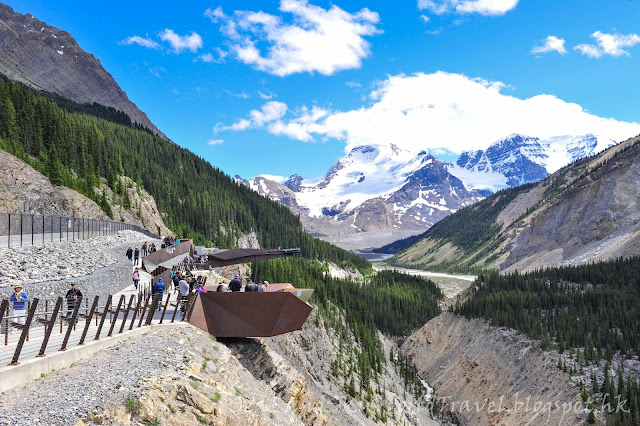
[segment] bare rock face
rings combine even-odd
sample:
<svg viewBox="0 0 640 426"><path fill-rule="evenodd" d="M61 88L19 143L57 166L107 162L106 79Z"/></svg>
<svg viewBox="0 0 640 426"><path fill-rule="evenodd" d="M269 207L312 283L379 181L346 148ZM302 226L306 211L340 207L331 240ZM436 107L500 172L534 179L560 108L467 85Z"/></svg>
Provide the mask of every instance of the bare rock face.
<svg viewBox="0 0 640 426"><path fill-rule="evenodd" d="M66 215L96 219L108 220L108 217L97 204L83 195L65 187L60 187L52 185L48 178L44 176L32 167L16 157L0 149L0 162L3 166L3 171L0 175L0 212L14 213L21 212L50 215Z"/></svg>
<svg viewBox="0 0 640 426"><path fill-rule="evenodd" d="M108 72L103 68L98 59L83 50L69 33L48 25L29 14L24 15L14 12L11 7L0 3L0 72L13 80L21 82L36 89L48 91L80 103L96 103L112 107L128 114L132 121L147 127L154 133L166 138L151 122L144 112L129 100L126 94Z"/></svg>
<svg viewBox="0 0 640 426"><path fill-rule="evenodd" d="M48 178L20 159L0 149L0 162L3 166L3 173L0 173L0 213L22 213L69 216L83 218L105 220L111 220L95 202L81 194L67 187L52 185ZM168 235L172 234L163 221L162 215L158 210L154 198L143 189L139 187L127 177L122 178L127 189L132 208L128 210L114 203L114 193L107 187L107 198L113 207L114 219L148 228L152 232L157 232L159 227L161 235Z"/></svg>
<svg viewBox="0 0 640 426"><path fill-rule="evenodd" d="M640 161L640 143L636 142L585 177L568 186L552 203L540 210L507 246L508 256L501 266L503 270L529 270L544 266L573 265L595 260L610 260L621 256L626 257L640 254Z"/></svg>
<svg viewBox="0 0 640 426"><path fill-rule="evenodd" d="M448 413L461 424L469 425L490 424L556 424L569 425L582 423L577 415L581 409L579 390L571 381L568 375L557 368L558 353L541 351L539 344L512 330L492 327L482 320L471 320L449 313L444 313L429 322L406 340L401 348L418 369L419 374L433 386L436 392L435 401L441 403L441 409Z"/></svg>

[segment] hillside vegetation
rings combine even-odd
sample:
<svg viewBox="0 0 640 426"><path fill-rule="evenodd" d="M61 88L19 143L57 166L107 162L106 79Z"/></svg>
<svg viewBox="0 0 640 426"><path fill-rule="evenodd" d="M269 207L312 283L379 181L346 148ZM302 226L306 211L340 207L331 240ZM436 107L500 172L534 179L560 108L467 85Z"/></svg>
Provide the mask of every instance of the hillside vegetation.
<svg viewBox="0 0 640 426"><path fill-rule="evenodd" d="M590 260L608 260L636 255L640 239L640 138L636 137L614 146L593 157L581 159L561 169L538 183L525 185L501 191L440 221L424 234L417 242L407 241L402 251L387 261L391 265L452 272L478 272L488 269L498 269L502 271L529 271L548 266L575 265Z"/></svg>
<svg viewBox="0 0 640 426"><path fill-rule="evenodd" d="M352 397L370 401L371 395L376 388L380 388L383 360L391 356L404 379L404 386L420 397L425 390L419 381L414 368L404 359L385 352L378 336L378 330L388 336L405 337L440 313L439 302L443 297L443 293L435 283L428 279L392 271L382 271L363 282L332 278L324 265L319 262L296 258L287 258L260 262L259 269L260 278L273 282L293 282L297 288L314 288L313 302L325 322L340 336L340 348L337 357L331 363L331 378L344 388L346 393ZM351 344L350 333L355 339L356 345Z"/></svg>
<svg viewBox="0 0 640 426"><path fill-rule="evenodd" d="M547 268L523 274L515 273L501 275L496 272L480 274L468 298L452 307L453 312L472 318L484 318L493 325L513 328L541 341L544 348L556 348L560 353L569 352L574 365L571 369L574 375L591 365L598 365L602 362L611 363L616 352L624 359L631 359L640 353L640 257L570 267ZM640 389L637 376L623 370L620 362L616 378L608 376L609 366L605 367L605 379L599 383L593 376L582 381L584 399L587 395L586 382L590 381L589 393L600 401L607 395L610 402L618 395L628 401L626 409L630 411L613 413L609 419L611 424L637 425L640 420ZM566 371L567 365L559 365Z"/></svg>
<svg viewBox="0 0 640 426"><path fill-rule="evenodd" d="M56 184L72 188L97 202L107 214L113 214L104 192L103 179L123 206L129 206L127 192L119 176L127 176L153 196L167 226L176 233L194 238L197 243L223 247L233 247L241 234L255 231L262 247L300 247L304 256L313 259L331 260L339 264L347 263L362 269L367 269L370 263L360 257L310 236L304 232L298 218L285 207L233 182L228 176L191 152L135 126L120 112L97 105L79 105L48 94L39 93L6 79L0 79L0 148L26 161Z"/></svg>

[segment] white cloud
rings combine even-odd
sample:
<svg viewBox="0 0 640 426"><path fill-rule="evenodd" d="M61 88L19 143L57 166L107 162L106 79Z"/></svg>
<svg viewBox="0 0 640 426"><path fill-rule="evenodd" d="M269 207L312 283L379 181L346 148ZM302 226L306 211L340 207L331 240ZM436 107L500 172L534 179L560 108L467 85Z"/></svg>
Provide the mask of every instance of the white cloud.
<svg viewBox="0 0 640 426"><path fill-rule="evenodd" d="M262 106L261 110L252 110L249 115L250 115L252 123L256 126L261 126L266 123L271 122L277 120L281 118L285 115L287 110L287 106L285 103L277 101L270 101Z"/></svg>
<svg viewBox="0 0 640 426"><path fill-rule="evenodd" d="M489 16L499 16L505 14L517 6L519 0L418 0L418 8L422 10L428 10L436 14L441 14L454 12L461 14L467 14L476 13Z"/></svg>
<svg viewBox="0 0 640 426"><path fill-rule="evenodd" d="M422 14L421 13L420 18L424 21L422 22L426 23L430 22L431 19L426 15Z"/></svg>
<svg viewBox="0 0 640 426"><path fill-rule="evenodd" d="M236 10L232 15L226 15L220 7L206 10L205 15L215 23L219 23L221 31L230 44L230 50L240 61L254 66L259 70L282 77L297 73L314 72L329 75L341 70L359 68L362 62L370 53L370 43L363 38L382 32L376 26L380 19L377 13L365 8L355 13L348 13L334 4L327 10L311 4L306 0L281 0L279 10L293 17L293 24L285 23L282 17L261 12Z"/></svg>
<svg viewBox="0 0 640 426"><path fill-rule="evenodd" d="M270 101L263 105L260 110L251 110L249 113L249 119L245 118L239 120L229 126L223 126L216 124L213 131L217 132L227 130L242 131L251 128L262 127L275 121L279 121L287 113L287 105L278 101Z"/></svg>
<svg viewBox="0 0 640 426"><path fill-rule="evenodd" d="M588 113L579 105L566 102L554 96L544 94L525 99L521 99L501 93L505 83L469 78L463 75L438 72L431 74L398 75L387 77L369 96L369 103L357 109L346 111L333 111L315 106L311 109L303 107L295 110L291 119L285 120L286 105L282 104L270 122L262 121L266 129L273 134L286 136L309 143L315 139L336 138L346 142L346 152L355 146L367 144L386 145L391 142L411 151L444 149L458 154L465 150L484 149L495 141L513 133L517 133L544 138L565 135L580 135L589 133L619 141L640 133L640 124L622 122L609 118L602 118ZM242 127L239 122L233 125L237 131ZM257 123L253 118L248 124Z"/></svg>
<svg viewBox="0 0 640 426"><path fill-rule="evenodd" d="M344 83L347 87L354 88L361 88L362 84L360 82L354 81L348 81Z"/></svg>
<svg viewBox="0 0 640 426"><path fill-rule="evenodd" d="M194 53L203 46L203 41L201 36L195 32L191 32L191 34L181 36L177 34L171 29L167 28L159 33L159 37L161 40L169 43L175 53L180 53L184 50L188 50Z"/></svg>
<svg viewBox="0 0 640 426"><path fill-rule="evenodd" d="M237 97L243 99L250 99L251 97L250 95L244 92L235 93L227 89L224 89L225 92L229 95L233 97Z"/></svg>
<svg viewBox="0 0 640 426"><path fill-rule="evenodd" d="M565 46L565 40L552 35L550 35L540 42L540 44L534 47L531 51L532 54L538 54L538 55L550 52L555 52L559 53L563 55L567 53Z"/></svg>
<svg viewBox="0 0 640 426"><path fill-rule="evenodd" d="M157 50L161 49L160 44L148 38L144 38L140 36L134 35L136 36L131 36L119 42L119 44L124 45L129 45L136 44L140 46Z"/></svg>
<svg viewBox="0 0 640 426"><path fill-rule="evenodd" d="M585 44L579 44L574 48L587 56L594 58L599 58L604 55L608 55L616 57L624 55L630 56L629 52L623 49L632 47L639 43L640 43L640 36L636 34L630 34L626 35L618 34L609 34L596 31L590 36L597 41L597 45Z"/></svg>
<svg viewBox="0 0 640 426"><path fill-rule="evenodd" d="M225 141L222 139L211 139L206 143L211 146L216 145L222 144Z"/></svg>
<svg viewBox="0 0 640 426"><path fill-rule="evenodd" d="M262 174L257 177L262 177L269 180L279 183L284 183L287 179L286 177L278 175L264 174Z"/></svg>
<svg viewBox="0 0 640 426"><path fill-rule="evenodd" d="M199 55L198 58L199 60L206 63L223 63L228 53L217 46L214 50L216 52L216 56L209 52Z"/></svg>
<svg viewBox="0 0 640 426"><path fill-rule="evenodd" d="M261 99L266 100L272 99L273 98L277 96L278 95L276 95L270 91L266 91L267 93L260 91L258 91L258 95Z"/></svg>

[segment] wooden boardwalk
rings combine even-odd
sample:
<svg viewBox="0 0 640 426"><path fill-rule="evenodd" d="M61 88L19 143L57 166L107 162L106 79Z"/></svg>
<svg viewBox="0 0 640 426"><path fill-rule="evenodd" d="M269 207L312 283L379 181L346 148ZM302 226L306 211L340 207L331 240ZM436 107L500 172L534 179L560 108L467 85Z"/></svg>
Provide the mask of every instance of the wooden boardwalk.
<svg viewBox="0 0 640 426"><path fill-rule="evenodd" d="M74 326L66 319L60 320L60 313L51 331L44 354L48 355L58 352L62 347L65 337L69 333L66 349L77 347L86 328L85 344L95 340L103 340L126 332L140 327L144 327L147 323L151 305L151 300L145 313L141 316L145 302L141 304L140 309L136 311L137 299L132 305L131 311L127 314L126 309L130 299L131 290L136 290L132 287L112 297L111 313L107 313L106 317L98 334L102 318L95 315L88 320L79 317L77 322ZM172 305L177 303L179 298L177 294L171 291L164 295L160 311L157 307L151 318L151 324L159 324L161 320L163 324L182 321L183 313ZM2 333L0 343L0 374L8 369L14 368L10 364L14 356L22 331L14 329L8 333ZM20 353L18 362L34 359L40 353L46 330L44 326L32 327L29 331L29 340L25 341ZM125 303L116 317L117 307L121 294L125 295ZM78 313L84 313L86 307L82 306ZM168 296L170 300L165 312L164 310ZM105 306L100 306L99 311L103 311Z"/></svg>

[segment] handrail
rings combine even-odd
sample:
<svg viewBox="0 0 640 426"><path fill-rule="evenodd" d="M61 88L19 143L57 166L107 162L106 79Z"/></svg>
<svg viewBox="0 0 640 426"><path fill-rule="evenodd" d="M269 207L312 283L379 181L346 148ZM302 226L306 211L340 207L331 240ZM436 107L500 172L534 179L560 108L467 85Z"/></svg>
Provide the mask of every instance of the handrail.
<svg viewBox="0 0 640 426"><path fill-rule="evenodd" d="M82 308L82 297L78 300L73 309L71 317L67 318L62 312L63 298L59 297L52 311L38 311L38 307L43 305L41 300L34 298L30 305L26 316L8 316L9 302L6 298L0 302L0 324L5 325L5 346L8 346L8 337L10 329L22 330L9 366L17 365L24 346L29 340L30 332L34 337L32 322L42 324L44 328L42 339L37 357L46 357L45 353L50 343L50 338L56 323L60 322L60 335L66 323L66 331L59 351L67 350L71 334L75 329L77 321L84 320L85 322L80 339L77 345L82 345L93 320L100 320L94 340L99 340L101 335L104 324L110 315L110 324L108 334L104 337L110 337L125 332L125 325L129 318L130 311L134 311L129 330L153 324L156 311L159 307L161 325L168 307L175 307L171 322L174 322L178 310L182 311L182 321L188 321L194 306L197 293L192 293L185 299L179 293L176 295L169 292L166 300L163 304L159 294L149 295L144 299L132 294L125 309L126 296L121 295L117 304L111 303L114 295L108 295L106 303L99 308L99 296L95 296L91 309L86 306ZM17 318L24 319L24 324L16 322ZM136 306L132 308L135 298L138 298ZM82 314L81 309L90 311ZM120 321L120 328L115 326ZM134 323L138 319L137 327ZM172 298L176 303L171 303Z"/></svg>

